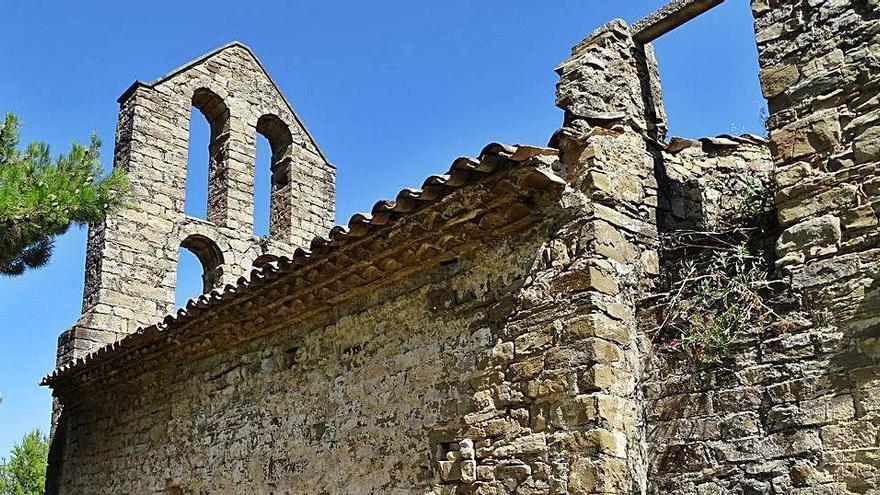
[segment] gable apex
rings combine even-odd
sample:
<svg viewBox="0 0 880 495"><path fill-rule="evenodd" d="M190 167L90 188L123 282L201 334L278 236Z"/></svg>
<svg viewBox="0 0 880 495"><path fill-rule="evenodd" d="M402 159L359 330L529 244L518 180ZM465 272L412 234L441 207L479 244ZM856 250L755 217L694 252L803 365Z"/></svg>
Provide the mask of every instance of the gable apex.
<svg viewBox="0 0 880 495"><path fill-rule="evenodd" d="M329 161L314 137L305 125L277 83L250 47L238 40L233 40L206 53L192 60L149 82L137 80L123 92L117 100L120 104L130 97L137 88L142 87L152 88L167 81L177 75L216 56L221 53L232 48L240 48L246 51L271 84L295 119L297 123L312 143L322 159L330 165Z"/></svg>

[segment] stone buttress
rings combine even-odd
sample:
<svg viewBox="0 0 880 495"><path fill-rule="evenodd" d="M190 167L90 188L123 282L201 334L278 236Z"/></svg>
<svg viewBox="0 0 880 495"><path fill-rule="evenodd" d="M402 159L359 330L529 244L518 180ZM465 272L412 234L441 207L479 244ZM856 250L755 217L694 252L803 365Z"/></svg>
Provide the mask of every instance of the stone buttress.
<svg viewBox="0 0 880 495"><path fill-rule="evenodd" d="M618 20L605 25L572 49L572 56L557 68L560 78L557 88L557 105L565 111L564 127L558 131L551 142L560 148L563 174L572 186L589 200L580 240L582 274L555 281L551 287L570 296L570 304L580 308L583 315L561 324L567 333L586 337L577 346L589 355L579 379L583 395L576 397L584 428L594 440L580 443L584 449L569 459L567 484L550 493L631 493L645 490L644 454L639 401L636 385L641 376L640 349L635 318L637 299L652 287L652 278L658 271L656 212L657 192L655 169L659 156L658 140L665 134L665 116L662 106L658 74L651 46L635 42L627 24Z"/></svg>

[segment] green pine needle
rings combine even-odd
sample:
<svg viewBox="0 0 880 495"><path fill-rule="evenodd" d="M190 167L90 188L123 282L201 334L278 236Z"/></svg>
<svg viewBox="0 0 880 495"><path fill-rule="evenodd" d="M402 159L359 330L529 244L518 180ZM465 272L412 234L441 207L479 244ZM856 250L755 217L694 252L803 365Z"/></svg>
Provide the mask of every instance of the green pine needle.
<svg viewBox="0 0 880 495"><path fill-rule="evenodd" d="M101 221L107 213L123 205L128 192L128 179L122 171L114 170L104 178L99 158L100 140L93 134L88 147L74 142L69 153L58 156L53 162L48 144L40 142L30 143L23 152L17 149L19 142L19 120L14 114L7 113L0 129L0 275L16 276L29 269L45 265L51 257L54 237L65 233L71 224L81 225Z"/></svg>

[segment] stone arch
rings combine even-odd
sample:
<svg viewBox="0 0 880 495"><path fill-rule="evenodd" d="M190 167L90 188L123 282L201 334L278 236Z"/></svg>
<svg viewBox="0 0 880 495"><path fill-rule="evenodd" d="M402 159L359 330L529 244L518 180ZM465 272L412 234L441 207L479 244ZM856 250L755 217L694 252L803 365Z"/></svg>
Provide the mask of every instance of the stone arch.
<svg viewBox="0 0 880 495"><path fill-rule="evenodd" d="M192 234L183 239L180 246L192 252L198 259L202 266L203 272L202 276L203 286L203 294L221 285L223 274L224 257L221 250L214 241L204 235L198 234Z"/></svg>
<svg viewBox="0 0 880 495"><path fill-rule="evenodd" d="M291 130L287 123L275 114L268 113L263 115L257 120L256 131L268 140L271 152L270 167L271 180L270 193L270 217L269 224L270 236L274 238L284 237L290 230L293 220L291 216L291 184L292 164L291 149L293 142Z"/></svg>
<svg viewBox="0 0 880 495"><path fill-rule="evenodd" d="M228 167L228 156L230 133L230 111L223 99L213 91L205 87L199 87L193 93L191 101L193 107L199 110L208 122L210 129L210 136L208 150L209 161L208 168L208 177L207 220L214 223L222 223L226 216L228 187L227 183Z"/></svg>
<svg viewBox="0 0 880 495"><path fill-rule="evenodd" d="M281 118L273 114L265 114L258 119L256 128L257 132L266 137L270 145L272 155L271 160L270 169L272 177L272 189L283 187L290 183L290 165L291 159L289 151L292 144L292 135L288 126Z"/></svg>

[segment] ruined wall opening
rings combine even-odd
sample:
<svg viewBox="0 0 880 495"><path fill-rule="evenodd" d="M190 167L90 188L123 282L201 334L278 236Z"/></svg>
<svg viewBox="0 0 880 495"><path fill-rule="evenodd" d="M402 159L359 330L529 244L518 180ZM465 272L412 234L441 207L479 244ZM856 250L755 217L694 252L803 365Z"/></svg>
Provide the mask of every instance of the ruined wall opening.
<svg viewBox="0 0 880 495"><path fill-rule="evenodd" d="M267 114L258 119L256 130L258 134L264 138L268 144L268 150L271 155L269 162L269 234L274 237L283 236L289 229L291 221L291 156L292 135L287 125L277 115Z"/></svg>
<svg viewBox="0 0 880 495"><path fill-rule="evenodd" d="M200 88L193 93L190 121L190 132L187 169L185 209L186 214L216 222L224 208L226 188L226 172L227 143L229 136L229 111L226 105L218 95L208 89ZM200 114L202 119L195 116Z"/></svg>
<svg viewBox="0 0 880 495"><path fill-rule="evenodd" d="M692 138L714 137L722 134L737 135L746 134L765 135L766 102L762 96L758 76L758 57L751 10L748 2L725 2L652 41L658 61L670 138L674 136Z"/></svg>
<svg viewBox="0 0 880 495"><path fill-rule="evenodd" d="M665 136L666 146L657 157L658 205L657 223L665 238L679 236L678 231L715 232L722 228L732 228L741 221L773 231L766 209L767 200L772 194L772 163L767 145L765 122L767 106L760 89L758 59L751 9L748 2L724 2L720 0L691 0L684 2L673 2L634 25L634 39L640 43L652 43L646 53L656 56L662 96L663 121L660 134ZM642 91L647 101L656 95L656 80L648 91Z"/></svg>
<svg viewBox="0 0 880 495"><path fill-rule="evenodd" d="M179 250L178 268L175 292L175 300L178 307L184 305L186 301L203 293L209 292L220 285L222 280L224 259L222 252L214 242L205 236L195 234L188 237L181 243Z"/></svg>

